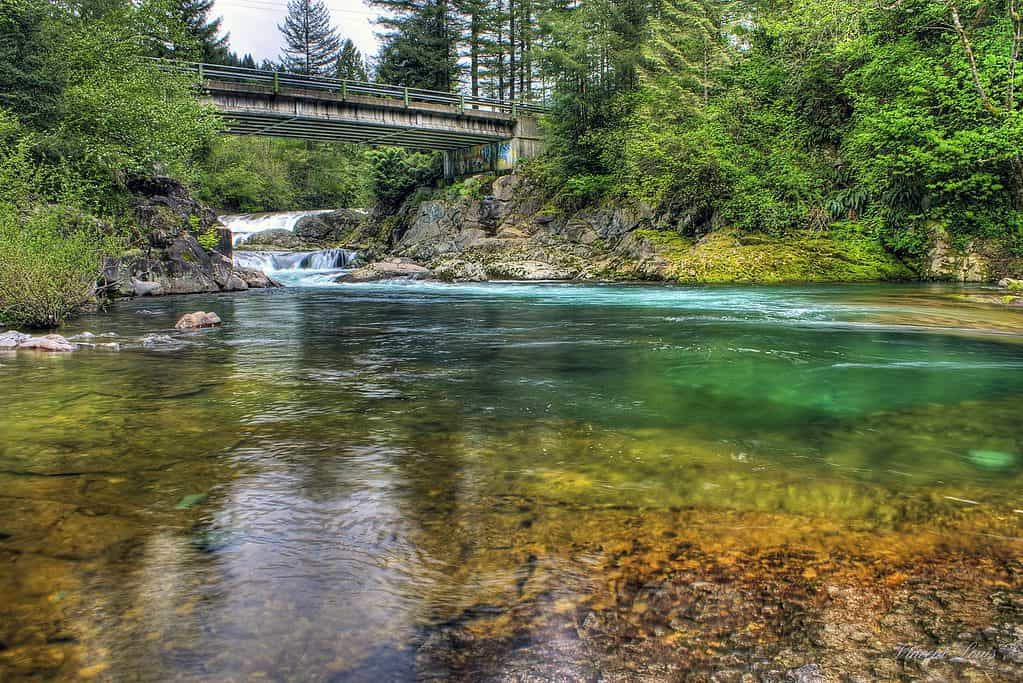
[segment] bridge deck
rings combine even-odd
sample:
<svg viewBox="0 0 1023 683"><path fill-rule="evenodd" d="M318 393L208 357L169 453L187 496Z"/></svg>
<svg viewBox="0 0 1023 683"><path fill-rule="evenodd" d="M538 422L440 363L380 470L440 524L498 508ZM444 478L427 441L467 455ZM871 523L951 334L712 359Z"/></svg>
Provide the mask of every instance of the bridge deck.
<svg viewBox="0 0 1023 683"><path fill-rule="evenodd" d="M455 150L514 138L522 119L531 119L544 111L544 107L533 103L512 102L396 86L305 76L260 70L181 62L164 63L168 70L194 72L202 88L204 97L223 113L231 133L246 135L263 135L435 150Z"/></svg>

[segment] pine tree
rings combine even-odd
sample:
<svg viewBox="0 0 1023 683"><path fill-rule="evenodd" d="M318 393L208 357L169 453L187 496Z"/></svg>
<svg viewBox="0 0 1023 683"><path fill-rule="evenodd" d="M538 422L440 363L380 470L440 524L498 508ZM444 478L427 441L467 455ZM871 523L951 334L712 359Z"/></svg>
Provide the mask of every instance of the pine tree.
<svg viewBox="0 0 1023 683"><path fill-rule="evenodd" d="M728 4L703 0L664 0L658 15L650 20L649 37L643 48L640 74L648 91L666 112L681 114L687 109L691 110L707 106L711 95L731 57L726 30Z"/></svg>
<svg viewBox="0 0 1023 683"><path fill-rule="evenodd" d="M286 46L281 56L281 65L285 70L293 73L309 75L333 75L340 48L340 40L331 22L329 10L323 0L288 0L288 14L283 25L277 25L285 39Z"/></svg>
<svg viewBox="0 0 1023 683"><path fill-rule="evenodd" d="M377 79L381 82L449 92L457 85L458 66L457 61L457 16L447 0L427 0L424 4L405 0L373 0L374 4L389 11L390 15L378 19L378 23L390 29L382 38L382 47L378 57Z"/></svg>
<svg viewBox="0 0 1023 683"><path fill-rule="evenodd" d="M170 19L178 25L177 38L168 43L161 52L166 58L191 59L209 63L226 63L229 59L228 43L229 35L221 33L221 17L210 18L210 12L213 8L214 0L176 0L169 5Z"/></svg>
<svg viewBox="0 0 1023 683"><path fill-rule="evenodd" d="M364 58L351 39L345 39L340 50L337 61L336 72L336 77L340 79L359 81L368 81L368 70Z"/></svg>

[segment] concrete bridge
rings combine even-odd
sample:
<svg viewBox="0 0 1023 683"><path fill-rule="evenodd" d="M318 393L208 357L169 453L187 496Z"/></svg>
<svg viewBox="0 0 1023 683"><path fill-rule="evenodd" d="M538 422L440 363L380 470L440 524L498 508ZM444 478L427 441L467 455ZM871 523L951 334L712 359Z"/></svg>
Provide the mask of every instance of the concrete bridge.
<svg viewBox="0 0 1023 683"><path fill-rule="evenodd" d="M162 62L166 70L191 72L200 84L203 99L223 113L231 134L269 136L440 151L445 153L445 176L510 169L519 161L542 151L543 143L536 118L546 110L540 105L460 95L412 88L283 73L271 71L186 62Z"/></svg>

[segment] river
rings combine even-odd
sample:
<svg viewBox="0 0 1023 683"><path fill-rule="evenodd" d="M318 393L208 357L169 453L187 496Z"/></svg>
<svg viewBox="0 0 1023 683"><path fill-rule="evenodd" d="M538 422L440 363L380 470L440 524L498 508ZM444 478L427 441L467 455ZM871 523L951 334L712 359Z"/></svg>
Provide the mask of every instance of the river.
<svg viewBox="0 0 1023 683"><path fill-rule="evenodd" d="M1023 313L970 301L959 288L910 285L693 288L625 285L384 283L121 301L65 330L111 336L121 351L0 355L0 381L7 389L0 422L0 679L398 681L718 680L823 680L972 675L999 681L1023 677ZM217 311L225 324L209 331L174 332L176 317L196 309Z"/></svg>

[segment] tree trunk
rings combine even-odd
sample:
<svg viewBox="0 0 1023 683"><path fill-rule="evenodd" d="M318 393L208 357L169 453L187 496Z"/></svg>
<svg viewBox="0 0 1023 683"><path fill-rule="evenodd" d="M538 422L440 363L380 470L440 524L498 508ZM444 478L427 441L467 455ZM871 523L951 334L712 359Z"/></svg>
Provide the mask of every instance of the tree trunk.
<svg viewBox="0 0 1023 683"><path fill-rule="evenodd" d="M509 89L509 95L508 99L514 101L516 96L516 42L517 38L516 29L516 17L515 0L509 0L508 6L509 22L509 77L508 81Z"/></svg>

